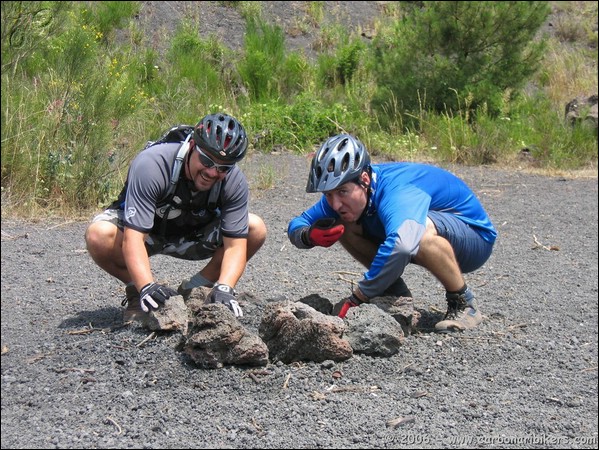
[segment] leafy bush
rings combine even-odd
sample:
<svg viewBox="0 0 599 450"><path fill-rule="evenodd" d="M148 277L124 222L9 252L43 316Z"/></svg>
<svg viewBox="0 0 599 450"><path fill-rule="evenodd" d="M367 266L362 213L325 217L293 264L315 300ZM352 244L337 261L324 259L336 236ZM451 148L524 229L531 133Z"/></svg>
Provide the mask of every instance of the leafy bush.
<svg viewBox="0 0 599 450"><path fill-rule="evenodd" d="M454 91L463 97L472 96L472 110L484 104L490 114L498 113L503 93L508 89L520 89L540 65L544 42L535 40L536 34L550 12L547 2L423 2L422 9L414 9L413 13L394 23L391 31L378 36L374 44L374 72L380 89L372 102L380 113L389 108L390 97L398 101L401 111L415 112L423 108L439 112L459 110Z"/></svg>

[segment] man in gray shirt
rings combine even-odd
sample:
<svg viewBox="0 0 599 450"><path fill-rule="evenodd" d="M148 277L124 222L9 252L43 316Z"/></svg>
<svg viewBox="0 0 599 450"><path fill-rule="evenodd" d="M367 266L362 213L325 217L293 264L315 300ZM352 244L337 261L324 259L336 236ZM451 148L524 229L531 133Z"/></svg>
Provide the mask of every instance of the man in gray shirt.
<svg viewBox="0 0 599 450"><path fill-rule="evenodd" d="M125 185L119 197L107 210L96 216L88 227L85 236L88 251L97 265L126 284L126 298L122 305L128 304L124 319L129 320L151 310L157 309L177 292L169 286L159 284L154 279L150 265L150 256L162 254L188 260L210 260L199 272L181 283L177 293L187 297L193 288L203 286L212 287L208 301L225 304L236 316L244 315L235 298L234 287L244 272L248 260L261 248L266 238L266 227L262 219L248 211L249 186L245 176L236 164L245 156L249 140L242 125L234 117L219 113L203 117L184 142L167 142L151 145L137 155L131 163ZM176 183L174 192L169 188Z"/></svg>

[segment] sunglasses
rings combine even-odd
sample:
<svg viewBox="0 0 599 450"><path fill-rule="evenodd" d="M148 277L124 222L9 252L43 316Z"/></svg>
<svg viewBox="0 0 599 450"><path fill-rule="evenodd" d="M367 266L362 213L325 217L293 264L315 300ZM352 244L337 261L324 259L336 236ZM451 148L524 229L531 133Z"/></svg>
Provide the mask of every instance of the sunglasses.
<svg viewBox="0 0 599 450"><path fill-rule="evenodd" d="M201 164L205 166L208 169L215 167L218 173L226 173L230 171L236 164L217 164L208 156L196 145L196 149L199 155L200 160Z"/></svg>

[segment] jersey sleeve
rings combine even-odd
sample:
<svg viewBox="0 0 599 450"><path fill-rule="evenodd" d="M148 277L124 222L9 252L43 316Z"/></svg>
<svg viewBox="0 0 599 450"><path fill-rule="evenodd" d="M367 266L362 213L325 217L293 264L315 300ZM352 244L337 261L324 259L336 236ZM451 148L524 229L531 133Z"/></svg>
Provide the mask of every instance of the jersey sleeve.
<svg viewBox="0 0 599 450"><path fill-rule="evenodd" d="M221 231L224 236L234 238L247 238L249 231L249 186L246 178L242 171L236 167L227 177L222 189L221 196L222 201L221 208Z"/></svg>
<svg viewBox="0 0 599 450"><path fill-rule="evenodd" d="M361 291L369 298L381 295L398 277L402 275L406 267L419 250L419 243L426 229L426 219L431 197L426 193L414 186L407 185L395 190L391 185L385 188L386 192L379 192L380 200L378 204L378 216L384 229L384 237L368 270L364 273L364 277L358 284Z"/></svg>

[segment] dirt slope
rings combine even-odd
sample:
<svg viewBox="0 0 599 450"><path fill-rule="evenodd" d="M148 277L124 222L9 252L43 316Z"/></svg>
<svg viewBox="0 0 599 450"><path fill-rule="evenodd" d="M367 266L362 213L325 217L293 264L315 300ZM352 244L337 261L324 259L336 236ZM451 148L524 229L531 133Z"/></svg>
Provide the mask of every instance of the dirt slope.
<svg viewBox="0 0 599 450"><path fill-rule="evenodd" d="M156 49L163 49L172 33L183 17L189 18L197 23L199 32L202 37L216 36L229 48L237 50L243 46L243 36L245 28L245 21L238 8L222 5L231 2L147 1L142 3L137 22L146 32L149 41ZM313 56L313 47L318 41L321 32L318 22L312 19L308 11L310 2L298 1L274 1L270 2L261 2L262 17L269 23L279 25L285 33L286 46L290 50L301 50ZM382 13L385 1L326 1L324 5L324 15L322 23L326 26L335 23L341 23L353 30L366 31L372 29L374 21Z"/></svg>

